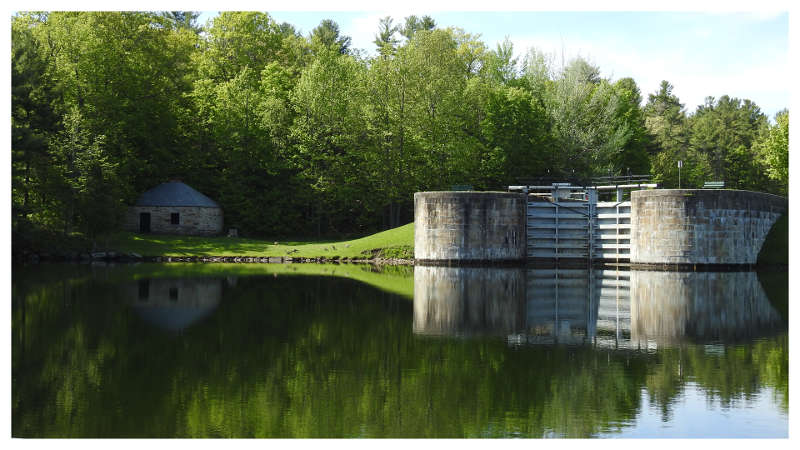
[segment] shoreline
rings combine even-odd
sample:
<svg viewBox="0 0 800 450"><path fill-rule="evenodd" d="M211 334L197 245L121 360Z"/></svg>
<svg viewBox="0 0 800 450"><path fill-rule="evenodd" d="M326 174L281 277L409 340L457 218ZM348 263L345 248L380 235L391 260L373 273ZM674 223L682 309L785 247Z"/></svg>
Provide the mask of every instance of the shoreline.
<svg viewBox="0 0 800 450"><path fill-rule="evenodd" d="M131 253L111 251L83 253L72 252L64 254L60 253L24 253L13 259L14 263L29 264L37 264L43 262L68 263L135 263L139 262L156 263L172 263L177 262L200 263L219 263L284 264L325 263L342 264L405 265L415 265L415 259L373 257L369 258L359 258L334 256L330 257L252 256L145 256L135 253Z"/></svg>
<svg viewBox="0 0 800 450"><path fill-rule="evenodd" d="M388 258L373 258L373 259L338 257L257 257L229 256L205 256L201 257L191 256L184 257L168 256L156 256L154 257L143 257L141 262L166 263L178 262L201 263L234 263L279 264L343 264L362 264L385 265L414 265L415 261L412 259Z"/></svg>
<svg viewBox="0 0 800 450"><path fill-rule="evenodd" d="M334 257L293 257L273 256L269 257L235 256L145 256L134 253L108 251L105 252L57 254L35 253L26 254L14 259L13 264L34 265L40 263L82 263L86 264L145 263L214 263L237 264L366 264L378 266L417 266L474 267L507 267L509 264L487 262L463 264L450 261L432 265L429 261L401 258L388 258L376 257L370 258ZM617 264L591 264L592 269L619 270L637 270L687 272L708 272L769 271L786 271L789 265L770 263L730 265L709 265ZM510 265L514 267L531 268L563 268L568 269L587 268L586 263L547 261L526 261Z"/></svg>

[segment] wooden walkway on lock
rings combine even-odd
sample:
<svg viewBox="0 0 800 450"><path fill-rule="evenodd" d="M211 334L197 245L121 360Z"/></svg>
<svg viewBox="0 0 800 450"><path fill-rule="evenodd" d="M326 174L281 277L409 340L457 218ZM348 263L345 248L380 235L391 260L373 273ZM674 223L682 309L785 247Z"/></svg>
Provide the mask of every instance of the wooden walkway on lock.
<svg viewBox="0 0 800 450"><path fill-rule="evenodd" d="M607 185L583 187L562 183L554 183L548 186L509 186L509 191L522 191L528 195L526 210L527 222L527 255L529 260L588 260L593 262L626 263L630 262L631 234L631 202L623 199L626 191L656 187L656 184L644 183ZM616 194L616 201L598 201L602 194Z"/></svg>

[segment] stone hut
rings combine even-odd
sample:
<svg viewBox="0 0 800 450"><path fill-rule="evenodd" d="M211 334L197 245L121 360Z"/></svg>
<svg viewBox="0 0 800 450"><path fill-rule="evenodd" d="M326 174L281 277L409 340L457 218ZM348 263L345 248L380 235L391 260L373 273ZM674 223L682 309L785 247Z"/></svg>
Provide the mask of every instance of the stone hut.
<svg viewBox="0 0 800 450"><path fill-rule="evenodd" d="M170 181L159 185L143 193L134 205L130 207L126 216L125 229L129 231L144 233L194 235L213 235L220 234L223 229L223 211L217 203L189 186L179 181Z"/></svg>

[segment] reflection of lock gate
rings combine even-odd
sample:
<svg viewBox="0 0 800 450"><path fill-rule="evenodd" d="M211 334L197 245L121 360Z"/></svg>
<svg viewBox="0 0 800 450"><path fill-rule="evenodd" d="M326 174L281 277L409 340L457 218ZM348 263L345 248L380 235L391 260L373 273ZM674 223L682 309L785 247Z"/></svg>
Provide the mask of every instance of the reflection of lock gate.
<svg viewBox="0 0 800 450"><path fill-rule="evenodd" d="M630 324L630 272L617 270L555 269L537 269L526 271L527 307L526 322L529 334L524 339L529 343L568 343L573 344L590 343L602 347L616 348L629 346Z"/></svg>

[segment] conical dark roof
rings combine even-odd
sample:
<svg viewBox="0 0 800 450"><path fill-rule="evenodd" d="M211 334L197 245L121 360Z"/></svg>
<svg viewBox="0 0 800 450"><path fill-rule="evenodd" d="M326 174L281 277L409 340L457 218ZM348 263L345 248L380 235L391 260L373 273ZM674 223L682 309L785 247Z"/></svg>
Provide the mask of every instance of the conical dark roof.
<svg viewBox="0 0 800 450"><path fill-rule="evenodd" d="M173 206L196 207L214 207L219 208L218 204L206 196L187 185L178 181L170 181L159 185L143 193L138 199L135 206Z"/></svg>

